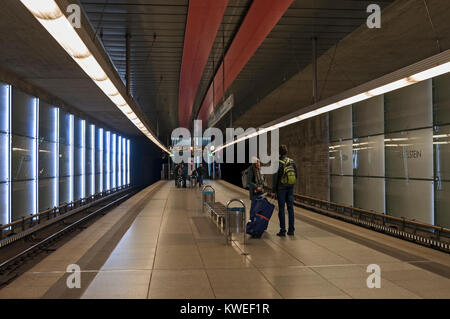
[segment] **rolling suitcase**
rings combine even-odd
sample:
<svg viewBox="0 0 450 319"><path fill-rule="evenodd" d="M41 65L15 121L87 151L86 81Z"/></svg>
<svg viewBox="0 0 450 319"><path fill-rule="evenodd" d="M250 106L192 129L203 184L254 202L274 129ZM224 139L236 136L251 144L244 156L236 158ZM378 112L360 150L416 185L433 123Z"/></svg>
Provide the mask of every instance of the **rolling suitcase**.
<svg viewBox="0 0 450 319"><path fill-rule="evenodd" d="M271 203L265 198L261 196L256 196L252 201L250 212L250 220L247 224L246 230L247 234L248 234L255 238L260 238L268 226L269 221L272 216L275 206Z"/></svg>

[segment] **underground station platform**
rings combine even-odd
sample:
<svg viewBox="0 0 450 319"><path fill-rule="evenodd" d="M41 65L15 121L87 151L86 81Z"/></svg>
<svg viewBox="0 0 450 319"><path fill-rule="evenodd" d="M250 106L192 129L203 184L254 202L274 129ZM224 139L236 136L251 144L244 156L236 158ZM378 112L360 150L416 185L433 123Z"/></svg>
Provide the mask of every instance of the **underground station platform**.
<svg viewBox="0 0 450 319"><path fill-rule="evenodd" d="M1 0L0 15L0 314L5 317L22 315L95 316L83 306L104 312L128 311L125 317L142 307L144 315L153 316L161 311L167 318L276 317L287 310L296 317L329 313L333 316L367 316L418 317L417 309L448 317L450 278L450 0Z"/></svg>
<svg viewBox="0 0 450 319"><path fill-rule="evenodd" d="M295 211L295 236L277 237L278 225L273 221L261 239L248 238L244 241L238 221L229 221L231 232L237 231L227 240L226 220L215 207L225 207L231 199L239 199L249 208L248 191L223 181L207 181L204 190L197 188L176 188L173 181L160 181L144 189L120 204L53 252L48 252L45 258L0 289L0 298L75 298L90 299L121 298L156 299L273 299L286 298L365 299L369 298L388 299L450 298L450 256L446 253L393 237L296 206ZM378 265L381 271L381 288L369 289L367 282L372 270L368 271L369 265ZM80 289L69 289L68 283L73 272L68 271L68 265L78 265L80 273Z"/></svg>

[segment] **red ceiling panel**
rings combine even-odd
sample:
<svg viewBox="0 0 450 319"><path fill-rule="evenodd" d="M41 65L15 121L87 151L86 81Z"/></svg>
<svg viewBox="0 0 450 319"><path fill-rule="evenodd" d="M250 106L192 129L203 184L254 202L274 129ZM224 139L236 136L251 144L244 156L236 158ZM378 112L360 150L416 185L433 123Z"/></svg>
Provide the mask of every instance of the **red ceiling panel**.
<svg viewBox="0 0 450 319"><path fill-rule="evenodd" d="M180 75L179 96L179 118L180 126L185 127L189 127L189 122L194 102L200 81L222 19L228 4L228 0L216 0L212 1L198 0L190 0L189 3L188 17L185 34L183 57Z"/></svg>
<svg viewBox="0 0 450 319"><path fill-rule="evenodd" d="M223 63L220 67L214 78L214 105L212 102L213 96L213 85L212 83L203 102L198 117L205 123L209 115L213 112L214 108L223 97L223 92L228 89L250 59L269 34L292 3L294 0L254 0L241 26L225 56L225 90L223 88Z"/></svg>

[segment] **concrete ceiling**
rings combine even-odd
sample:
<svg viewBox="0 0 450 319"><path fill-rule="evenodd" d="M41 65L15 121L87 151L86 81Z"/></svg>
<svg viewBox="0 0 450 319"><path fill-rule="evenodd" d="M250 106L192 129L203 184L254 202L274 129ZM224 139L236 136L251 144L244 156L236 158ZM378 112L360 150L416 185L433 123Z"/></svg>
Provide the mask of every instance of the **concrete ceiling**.
<svg viewBox="0 0 450 319"><path fill-rule="evenodd" d="M382 12L382 29L368 29L365 25L361 26L338 43L325 51L318 61L318 84L320 100L329 97L429 57L450 48L450 2L439 0L397 0ZM260 96L257 102L250 95L249 102L238 105L251 106L241 108L239 114L233 113L236 117L233 126L238 127L258 127L282 116L312 104L312 67L309 62L305 67L291 77L287 77L286 81L280 86L271 90L269 94ZM319 37L319 43L325 41ZM303 63L307 62L306 58Z"/></svg>
<svg viewBox="0 0 450 319"><path fill-rule="evenodd" d="M290 6L259 48L243 69L226 92L225 97L231 94L235 96L235 107L232 112L226 116L219 126L223 128L229 126L231 113L234 121L273 90L311 63L312 57L312 37L318 37L318 53L319 57L334 45L365 23L368 15L366 11L368 5L375 1L324 0L296 0ZM376 1L383 8L390 4L393 0Z"/></svg>
<svg viewBox="0 0 450 319"><path fill-rule="evenodd" d="M430 56L439 52L436 36L439 40L440 51L449 48L450 25L448 21L450 14L450 2L440 0L392 0L374 1L352 0L295 0L229 88L225 95L235 94L235 106L232 112L233 126L256 127L312 103L312 74L310 65L312 53L312 36L318 37L319 73L319 98L325 98ZM178 103L180 72L183 54L184 38L189 1L185 0L81 0L93 39L103 61L120 82L125 82L126 62L126 34L131 35L131 89L132 95L154 128L158 127L164 143L173 128L178 127ZM51 94L95 119L125 134L139 134L135 128L90 80L76 64L17 0L3 0L0 23L0 68L17 75L23 80ZM191 119L195 118L224 54L230 46L252 4L252 0L230 0L203 73L193 107ZM366 7L374 2L385 8L382 14L382 29L370 30L364 25L367 17ZM231 121L228 114L219 126L224 126Z"/></svg>
<svg viewBox="0 0 450 319"><path fill-rule="evenodd" d="M130 52L131 94L155 128L159 130L163 142L167 142L167 137L173 128L178 127L178 95L181 64L183 53L184 38L189 0L173 0L169 1L159 0L80 0L82 5L94 29L121 77L125 82L126 74L126 34L130 35Z"/></svg>
<svg viewBox="0 0 450 319"><path fill-rule="evenodd" d="M44 96L51 96L52 101L59 101L71 111L78 111L79 115L96 122L100 125L123 134L134 135L140 133L135 127L116 107L69 56L19 1L15 0L2 0L2 9L0 13L0 73L4 79L6 74L11 74L22 83L26 83L25 87L32 92L45 92Z"/></svg>
<svg viewBox="0 0 450 319"><path fill-rule="evenodd" d="M126 38L127 32L131 37L131 84L132 94L154 126L158 125L164 141L173 128L179 125L177 109L178 105L179 83L188 10L188 1L138 0L134 1L118 0L80 0L94 29L122 78L125 82L126 62ZM374 1L352 0L295 0L227 92L235 94L237 107L233 110L233 117L236 119L278 86L308 65L311 59L311 37L316 36L320 38L318 54L321 55L336 43L352 32L365 22L367 16L366 7ZM230 0L204 70L194 103L191 120L196 118L207 91L210 86L225 53L232 43L253 2L249 0ZM383 7L389 4L394 0L375 1Z"/></svg>

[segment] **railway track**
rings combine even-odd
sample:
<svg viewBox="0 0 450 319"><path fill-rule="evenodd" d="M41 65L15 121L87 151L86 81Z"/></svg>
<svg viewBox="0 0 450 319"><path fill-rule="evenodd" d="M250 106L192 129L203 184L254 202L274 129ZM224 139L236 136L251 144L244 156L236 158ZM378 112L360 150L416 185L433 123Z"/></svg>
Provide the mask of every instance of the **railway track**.
<svg viewBox="0 0 450 319"><path fill-rule="evenodd" d="M67 211L62 214L44 222L36 222L34 226L17 233L12 232L5 238L0 241L0 288L8 284L42 260L50 253L54 251L113 208L121 203L140 190L132 188L126 188L86 204Z"/></svg>

